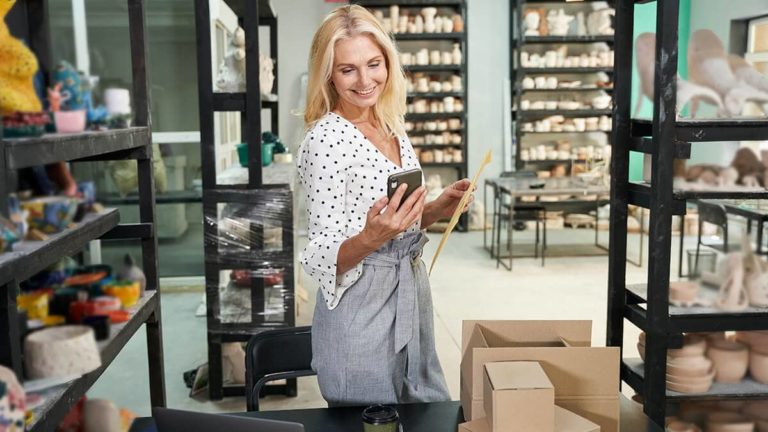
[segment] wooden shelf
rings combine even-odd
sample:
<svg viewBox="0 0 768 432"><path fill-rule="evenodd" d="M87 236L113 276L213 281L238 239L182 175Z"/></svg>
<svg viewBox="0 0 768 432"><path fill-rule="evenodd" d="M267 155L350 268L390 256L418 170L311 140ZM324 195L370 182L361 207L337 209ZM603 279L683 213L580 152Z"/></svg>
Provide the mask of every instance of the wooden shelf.
<svg viewBox="0 0 768 432"><path fill-rule="evenodd" d="M29 167L48 164L60 161L71 161L85 158L106 160L127 158L124 152L129 150L144 151L151 141L148 127L133 127L131 128L102 131L86 131L81 133L65 134L46 134L40 137L3 139L3 145L5 149L6 167L13 170Z"/></svg>
<svg viewBox="0 0 768 432"><path fill-rule="evenodd" d="M111 325L109 340L98 342L102 365L97 369L81 377L66 384L41 392L46 399L43 405L33 410L33 420L26 430L32 432L53 431L77 402L99 378L114 360L122 348L157 309L159 300L155 290L148 290L136 306L131 308L132 316L128 322Z"/></svg>

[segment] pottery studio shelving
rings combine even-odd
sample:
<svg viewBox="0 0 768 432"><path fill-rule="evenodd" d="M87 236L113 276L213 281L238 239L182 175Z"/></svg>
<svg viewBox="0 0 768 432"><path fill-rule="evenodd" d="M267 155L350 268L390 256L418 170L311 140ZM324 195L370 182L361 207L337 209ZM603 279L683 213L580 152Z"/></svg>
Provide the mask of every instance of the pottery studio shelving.
<svg viewBox="0 0 768 432"><path fill-rule="evenodd" d="M278 117L278 101L262 101L259 79L246 79L244 93L214 93L211 13L208 0L195 0L203 193L204 245L208 338L209 396L213 401L229 396L244 396L245 384L224 383L222 344L247 342L252 335L271 329L295 326L294 280L293 192L289 184L266 184L262 162L262 110L270 109L272 133L277 133ZM277 60L277 18L268 0L251 1L224 0L246 33L245 64L247 77L259 77L259 27L269 27L270 56ZM218 130L214 121L217 114L229 111L240 112L242 139L248 149L247 179L232 185L222 180L222 171L240 170L239 166L221 167L217 161L221 148L217 147ZM296 396L296 379L284 385L267 386L268 391Z"/></svg>
<svg viewBox="0 0 768 432"><path fill-rule="evenodd" d="M593 12L592 2L510 0L510 42L513 52L510 58L511 99L513 103L512 115L515 133L514 167L518 170L538 171L543 175L558 166L563 166L567 174L574 173L579 169L588 170L591 164L603 161L606 145L610 145L610 95L612 91L613 55L612 49L614 37L608 29L586 28L586 17ZM576 18L558 29L546 27L547 15L561 10Z"/></svg>
<svg viewBox="0 0 768 432"><path fill-rule="evenodd" d="M129 321L112 326L109 339L99 343L102 364L99 368L65 384L45 391L45 403L33 410L33 420L27 431L53 431L76 403L98 379L141 326L146 324L151 406L165 406L165 395L158 267L157 238L155 232L154 175L153 171L146 59L145 9L143 0L127 0L128 8L133 75L134 126L126 129L70 134L48 134L34 138L3 139L0 127L0 196L0 210L7 216L8 194L13 190L7 187L18 169L62 161L135 159L138 166L140 223L121 224L118 209L108 209L96 214L89 214L77 224L43 241L23 241L14 246L14 252L0 253L0 286L2 290L0 332L0 362L14 370L19 377L23 377L22 336L16 302L19 284L63 258L81 252L91 240L130 239L140 240L143 266L147 281L145 294L134 308ZM43 0L25 0L16 6L25 8L29 32L36 35L31 46L43 65L50 65L50 37L48 17Z"/></svg>
<svg viewBox="0 0 768 432"><path fill-rule="evenodd" d="M467 103L468 85L467 2L463 0L353 0L352 2L368 8L379 18L385 29L391 32L401 54L401 60L409 85L407 99L406 130L427 177L431 174L441 174L444 185L468 176L468 116ZM463 214L456 229L466 230L468 218Z"/></svg>
<svg viewBox="0 0 768 432"><path fill-rule="evenodd" d="M705 393L678 393L666 389L667 349L681 347L683 343L682 333L768 329L768 308L750 308L740 312L727 312L711 307L676 307L669 304L672 216L686 214L686 201L709 198L766 199L768 192L686 191L673 189L673 163L676 158L689 158L691 146L704 141L768 140L768 120L678 120L676 113L676 83L678 60L678 34L679 0L656 1L656 68L653 117L652 121L631 119L631 101L634 1L619 2L616 17L615 114L613 125L613 149L611 161L611 201L610 218L609 295L607 345L622 347L625 319L646 332L644 363L638 359L624 358L621 365L621 378L644 398L644 412L657 424L663 425L667 414L677 402L695 400L768 398L768 387L747 378L736 384L715 384ZM639 206L650 210L649 256L647 284L627 286L626 281L627 228L628 204ZM652 156L651 184L629 182L629 151L646 153ZM669 56L666 62L658 60L664 56Z"/></svg>

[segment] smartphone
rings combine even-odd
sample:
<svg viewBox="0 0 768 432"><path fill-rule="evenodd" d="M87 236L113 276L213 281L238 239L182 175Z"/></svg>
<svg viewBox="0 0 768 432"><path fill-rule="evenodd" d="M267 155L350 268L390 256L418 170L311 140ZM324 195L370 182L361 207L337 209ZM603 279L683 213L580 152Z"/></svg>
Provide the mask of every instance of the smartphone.
<svg viewBox="0 0 768 432"><path fill-rule="evenodd" d="M404 202L412 192L422 185L422 171L419 169L411 169L403 172L392 174L388 177L387 192L388 198L391 199L400 185L404 183L408 185L401 202Z"/></svg>

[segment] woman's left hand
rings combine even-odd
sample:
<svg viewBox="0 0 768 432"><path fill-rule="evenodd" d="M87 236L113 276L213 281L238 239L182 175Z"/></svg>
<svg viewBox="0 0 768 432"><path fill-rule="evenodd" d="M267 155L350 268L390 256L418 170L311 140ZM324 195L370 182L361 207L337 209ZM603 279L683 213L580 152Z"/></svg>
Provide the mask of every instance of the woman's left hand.
<svg viewBox="0 0 768 432"><path fill-rule="evenodd" d="M471 182L467 179L462 179L446 187L438 198L434 202L436 208L438 219L446 218L450 218L455 211L464 194L470 186ZM472 194L461 212L466 212L469 208L470 204L474 201L474 189Z"/></svg>

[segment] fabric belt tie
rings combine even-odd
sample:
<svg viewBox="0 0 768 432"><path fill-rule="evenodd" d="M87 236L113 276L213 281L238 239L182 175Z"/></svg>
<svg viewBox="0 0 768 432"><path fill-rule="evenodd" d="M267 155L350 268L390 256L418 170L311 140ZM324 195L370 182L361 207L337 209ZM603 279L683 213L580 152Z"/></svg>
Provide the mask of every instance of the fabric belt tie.
<svg viewBox="0 0 768 432"><path fill-rule="evenodd" d="M426 235L421 233L417 235L406 237L402 240L403 244L402 248L395 247L392 252L375 252L364 259L364 263L375 266L386 267L394 267L398 275L398 279L394 347L395 353L400 352L403 348L407 348L407 362L406 371L408 380L413 384L415 389L418 388L421 359L420 344L420 331L417 284L423 278L417 278L415 272L424 272L419 262L423 248L429 239ZM422 275L425 280L427 275Z"/></svg>

